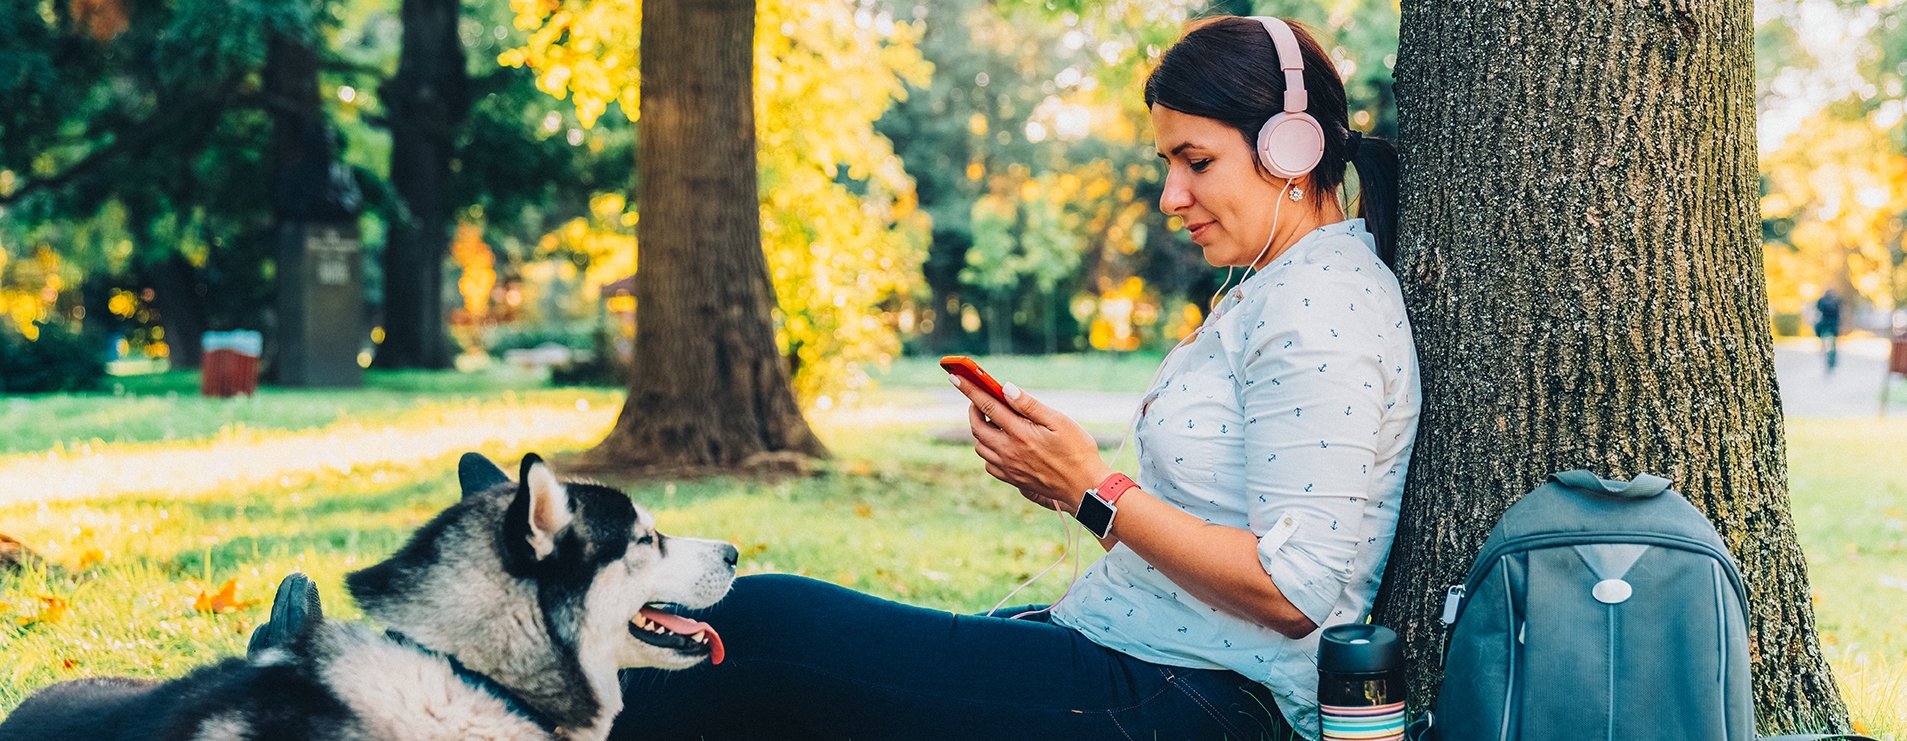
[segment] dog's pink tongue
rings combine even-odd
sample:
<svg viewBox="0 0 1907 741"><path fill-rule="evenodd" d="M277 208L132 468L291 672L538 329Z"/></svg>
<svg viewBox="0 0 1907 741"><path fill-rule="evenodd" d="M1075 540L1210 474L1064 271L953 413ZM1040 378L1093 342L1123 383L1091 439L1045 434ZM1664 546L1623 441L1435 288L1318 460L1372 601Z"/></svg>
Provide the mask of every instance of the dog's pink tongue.
<svg viewBox="0 0 1907 741"><path fill-rule="evenodd" d="M671 632L686 636L692 636L700 633L705 634L711 650L710 658L711 664L721 664L725 654L724 646L718 633L710 626L705 623L677 615L645 607L640 610L640 614L645 618L660 625Z"/></svg>

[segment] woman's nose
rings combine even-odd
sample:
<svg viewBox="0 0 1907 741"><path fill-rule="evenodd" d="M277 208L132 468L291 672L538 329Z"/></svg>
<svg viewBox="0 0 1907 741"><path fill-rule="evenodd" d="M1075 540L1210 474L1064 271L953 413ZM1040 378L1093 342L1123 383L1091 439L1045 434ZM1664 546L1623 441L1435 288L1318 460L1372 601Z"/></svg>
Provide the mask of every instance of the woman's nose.
<svg viewBox="0 0 1907 741"><path fill-rule="evenodd" d="M1162 212L1168 215L1175 215L1191 206L1193 200L1184 181L1186 176L1177 168L1169 168L1160 198L1159 207Z"/></svg>

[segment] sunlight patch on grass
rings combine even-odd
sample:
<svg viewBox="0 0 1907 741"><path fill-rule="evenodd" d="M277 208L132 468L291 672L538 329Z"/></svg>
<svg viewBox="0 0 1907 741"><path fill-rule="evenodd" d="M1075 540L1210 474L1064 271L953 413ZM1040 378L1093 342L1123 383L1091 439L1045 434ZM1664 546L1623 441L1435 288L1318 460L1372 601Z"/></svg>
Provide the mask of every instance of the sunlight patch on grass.
<svg viewBox="0 0 1907 741"><path fill-rule="evenodd" d="M550 403L521 403L508 393L504 401L428 404L378 427L348 420L302 432L255 431L240 425L228 426L214 439L184 443L90 443L80 450L58 449L46 453L0 457L0 479L10 482L0 493L0 504L62 501L131 496L147 498L194 497L208 492L246 488L285 488L328 475L347 476L360 469L428 461L470 450L499 445L507 449L571 449L600 440L615 420L616 406Z"/></svg>

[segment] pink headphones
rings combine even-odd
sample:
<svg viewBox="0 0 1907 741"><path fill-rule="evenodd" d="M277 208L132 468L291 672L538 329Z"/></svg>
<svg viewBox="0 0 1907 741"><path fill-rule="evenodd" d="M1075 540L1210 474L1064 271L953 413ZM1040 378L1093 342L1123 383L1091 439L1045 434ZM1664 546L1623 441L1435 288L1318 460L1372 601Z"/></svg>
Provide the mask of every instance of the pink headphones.
<svg viewBox="0 0 1907 741"><path fill-rule="evenodd" d="M1262 23L1272 39L1286 82L1283 112L1273 115L1262 127L1257 139L1256 147L1259 160L1272 175L1282 178L1293 179L1307 175L1319 162L1323 154L1325 141L1321 126L1307 112L1308 98L1303 79L1304 66L1300 47L1290 27L1283 21L1274 17L1253 16Z"/></svg>

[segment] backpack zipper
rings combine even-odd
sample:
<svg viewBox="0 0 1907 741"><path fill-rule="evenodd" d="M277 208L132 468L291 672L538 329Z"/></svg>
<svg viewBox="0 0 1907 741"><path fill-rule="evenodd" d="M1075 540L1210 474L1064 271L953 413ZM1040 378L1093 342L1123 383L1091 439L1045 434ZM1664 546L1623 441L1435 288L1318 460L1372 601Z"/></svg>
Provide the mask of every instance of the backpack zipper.
<svg viewBox="0 0 1907 741"><path fill-rule="evenodd" d="M1615 730L1617 715L1617 621L1618 617L1617 604L1607 604L1607 652L1608 676L1607 741L1615 741Z"/></svg>
<svg viewBox="0 0 1907 741"><path fill-rule="evenodd" d="M1441 617L1443 643L1440 658L1439 670L1447 667L1448 652L1453 636L1456 621L1466 594L1466 587L1462 584L1456 584L1448 587L1443 610Z"/></svg>
<svg viewBox="0 0 1907 741"><path fill-rule="evenodd" d="M1557 546L1608 543L1630 543L1660 546L1693 552L1709 556L1720 563L1734 563L1731 555L1704 542L1679 536L1655 533L1584 531L1567 533L1549 533L1509 539L1480 554L1475 564L1488 563L1519 552ZM1727 575L1741 604L1747 604L1745 585L1740 581L1739 574L1728 569ZM1479 569L1474 567L1464 585L1466 591L1476 588L1490 569ZM1459 602L1458 610L1459 618L1463 607Z"/></svg>
<svg viewBox="0 0 1907 741"><path fill-rule="evenodd" d="M1510 598L1512 586L1508 568L1502 568L1507 624L1510 629L1506 631L1508 664L1506 686L1500 730L1499 741L1509 741L1511 719L1517 681L1516 671L1517 661L1517 627L1514 609L1514 600Z"/></svg>

